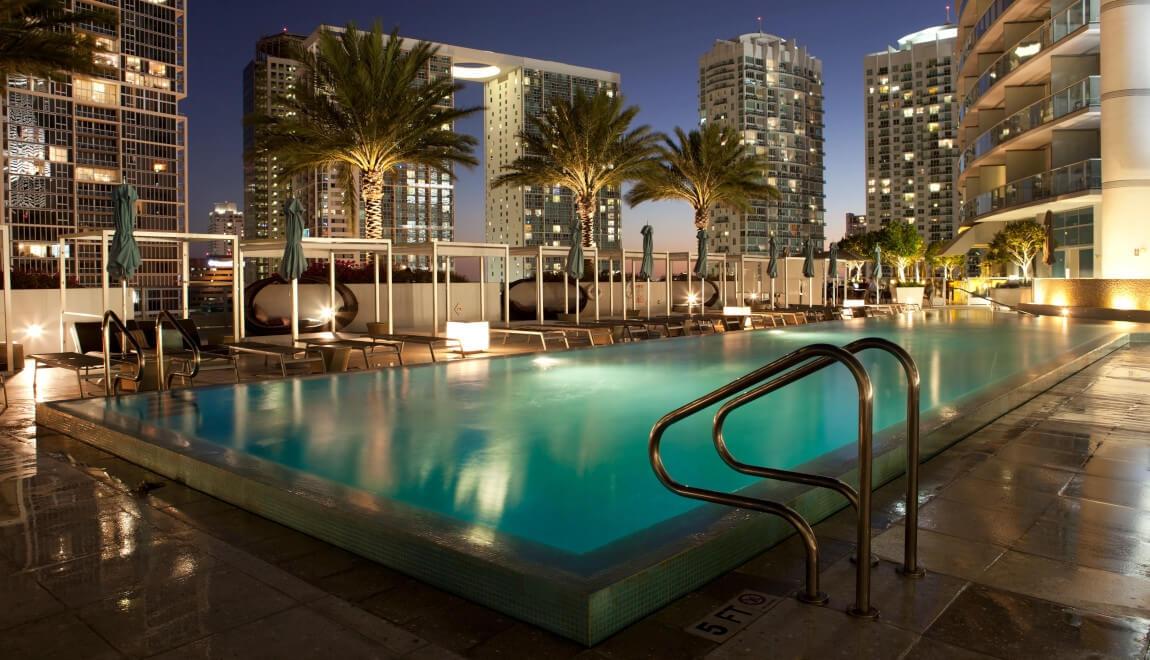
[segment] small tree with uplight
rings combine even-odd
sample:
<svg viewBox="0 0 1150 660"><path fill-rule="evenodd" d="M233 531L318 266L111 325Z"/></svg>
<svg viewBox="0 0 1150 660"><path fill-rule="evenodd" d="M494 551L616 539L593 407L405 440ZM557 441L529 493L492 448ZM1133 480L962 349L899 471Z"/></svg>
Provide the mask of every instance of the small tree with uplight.
<svg viewBox="0 0 1150 660"><path fill-rule="evenodd" d="M1030 279L1030 268L1039 252L1045 247L1046 231L1042 225L1032 220L1007 223L994 237L990 246L990 255L995 261L1012 263L1017 266L1023 280Z"/></svg>
<svg viewBox="0 0 1150 660"><path fill-rule="evenodd" d="M897 279L901 282L906 280L906 270L924 255L924 241L912 224L895 220L882 230L880 241L884 256L890 265L896 269Z"/></svg>

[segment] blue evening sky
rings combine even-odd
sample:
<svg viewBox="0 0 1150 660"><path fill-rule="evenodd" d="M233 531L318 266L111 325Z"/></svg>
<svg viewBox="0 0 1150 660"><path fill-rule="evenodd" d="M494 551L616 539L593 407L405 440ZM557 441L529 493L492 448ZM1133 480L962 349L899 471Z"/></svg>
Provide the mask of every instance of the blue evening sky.
<svg viewBox="0 0 1150 660"><path fill-rule="evenodd" d="M417 2L372 2L361 0L189 0L189 96L183 107L189 118L191 223L194 230L204 229L213 201L242 201L242 72L260 36L283 29L305 34L321 23L367 23L380 18L387 29L397 25L404 36L620 72L625 98L642 109L639 120L662 132L697 121L697 61L716 39L757 31L757 17L763 16L763 31L798 40L824 62L826 106L827 202L828 235L836 239L842 232L844 212L865 212L862 59L866 53L880 51L903 35L946 21L946 0L808 0L804 2L721 0L577 0L557 3L546 0L437 0ZM657 249L684 249L692 243L691 214L686 206L669 204L646 204L624 212L625 243L640 248L642 224L654 225ZM482 168L459 172L457 223L459 240L483 240L483 177ZM457 99L460 104L480 105L482 91L474 83ZM478 116L458 126L460 131L480 135L481 122Z"/></svg>

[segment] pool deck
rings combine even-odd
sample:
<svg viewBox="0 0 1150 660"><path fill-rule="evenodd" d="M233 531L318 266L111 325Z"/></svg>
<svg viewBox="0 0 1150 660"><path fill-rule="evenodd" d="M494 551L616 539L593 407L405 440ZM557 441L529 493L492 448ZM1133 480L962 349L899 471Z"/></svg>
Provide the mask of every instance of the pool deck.
<svg viewBox="0 0 1150 660"><path fill-rule="evenodd" d="M875 492L875 552L885 560L874 570L873 602L883 614L877 623L852 619L842 612L852 596L852 521L844 512L816 527L824 551L823 588L833 597L830 607L803 606L792 599L803 569L796 543L789 540L590 649L453 596L149 472L80 442L35 428L28 371L8 383L12 405L0 421L0 658L403 657L546 658L811 657L889 658L1150 657L1150 345L1135 344L1113 353L923 465L920 560L929 573L923 581L902 580L893 569L901 554L900 480ZM743 629L718 643L685 631L748 589L768 598ZM74 387L74 381L61 372L43 380L41 395ZM163 487L139 494L142 482Z"/></svg>

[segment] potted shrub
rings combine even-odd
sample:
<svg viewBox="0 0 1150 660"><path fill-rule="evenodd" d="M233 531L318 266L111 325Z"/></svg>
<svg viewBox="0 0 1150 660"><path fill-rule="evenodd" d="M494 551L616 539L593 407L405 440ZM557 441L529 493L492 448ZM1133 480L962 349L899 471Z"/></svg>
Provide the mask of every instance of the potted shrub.
<svg viewBox="0 0 1150 660"><path fill-rule="evenodd" d="M895 302L907 304L922 304L926 286L921 282L908 280L907 269L924 256L924 241L913 225L900 221L892 221L882 232L880 239L885 259L895 270L896 285L894 298Z"/></svg>

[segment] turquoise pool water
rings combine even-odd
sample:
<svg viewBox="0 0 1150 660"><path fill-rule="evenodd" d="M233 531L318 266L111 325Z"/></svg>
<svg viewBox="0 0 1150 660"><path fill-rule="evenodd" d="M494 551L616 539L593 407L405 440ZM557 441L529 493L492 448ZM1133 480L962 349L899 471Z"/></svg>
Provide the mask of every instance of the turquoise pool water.
<svg viewBox="0 0 1150 660"><path fill-rule="evenodd" d="M178 395L185 404L157 415L154 394L60 404L66 412L96 419L119 417L215 444L452 519L469 528L467 539L482 545L502 535L578 555L624 540L704 505L669 493L655 480L646 456L650 426L663 414L798 347L818 341L841 345L861 336L885 336L912 352L922 371L922 410L939 410L1000 381L1048 363L1072 349L1115 332L1113 327L1048 318L1032 319L974 311L949 311L892 318L661 341L502 359L472 359L435 366L348 373L333 376L183 390ZM736 454L745 460L780 467L794 467L855 442L855 393L852 379L838 366L776 393L731 417L726 434ZM664 443L668 469L685 483L735 491L753 481L728 470L715 455L709 436L709 414L674 427ZM905 395L902 372L892 358L873 352L861 356L876 385L876 429L898 424L904 417Z"/></svg>

